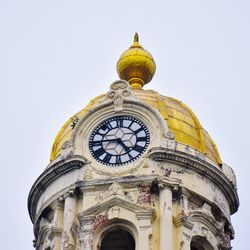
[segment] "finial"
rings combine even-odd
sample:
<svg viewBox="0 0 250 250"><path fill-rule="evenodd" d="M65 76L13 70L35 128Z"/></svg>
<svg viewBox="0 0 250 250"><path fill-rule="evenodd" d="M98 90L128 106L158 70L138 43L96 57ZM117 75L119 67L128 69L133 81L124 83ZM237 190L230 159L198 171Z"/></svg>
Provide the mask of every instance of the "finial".
<svg viewBox="0 0 250 250"><path fill-rule="evenodd" d="M137 32L135 32L134 39L134 43L139 43L139 37Z"/></svg>
<svg viewBox="0 0 250 250"><path fill-rule="evenodd" d="M134 42L130 48L123 53L120 57L116 65L118 74L121 79L128 81L132 89L142 89L143 86L149 82L150 82L155 72L156 66L152 55L139 44L139 38L138 33L135 33L134 38Z"/></svg>
<svg viewBox="0 0 250 250"><path fill-rule="evenodd" d="M137 32L135 32L134 39L134 43L129 47L132 48L142 48L143 50L143 48L139 43L139 37Z"/></svg>

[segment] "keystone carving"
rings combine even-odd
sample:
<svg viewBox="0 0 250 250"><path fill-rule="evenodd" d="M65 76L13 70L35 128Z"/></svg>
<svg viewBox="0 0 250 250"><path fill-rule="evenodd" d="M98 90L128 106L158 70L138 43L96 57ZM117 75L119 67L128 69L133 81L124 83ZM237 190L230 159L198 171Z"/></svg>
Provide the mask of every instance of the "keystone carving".
<svg viewBox="0 0 250 250"><path fill-rule="evenodd" d="M113 82L110 87L110 91L107 93L106 98L109 99L113 100L115 111L122 111L123 109L123 101L124 99L131 100L138 100L138 98L134 96L134 95L131 90L130 86L128 82L124 80L120 80Z"/></svg>
<svg viewBox="0 0 250 250"><path fill-rule="evenodd" d="M119 183L115 182L113 182L110 186L108 190L108 197L114 195L119 195L125 197L125 195L124 191L122 187Z"/></svg>

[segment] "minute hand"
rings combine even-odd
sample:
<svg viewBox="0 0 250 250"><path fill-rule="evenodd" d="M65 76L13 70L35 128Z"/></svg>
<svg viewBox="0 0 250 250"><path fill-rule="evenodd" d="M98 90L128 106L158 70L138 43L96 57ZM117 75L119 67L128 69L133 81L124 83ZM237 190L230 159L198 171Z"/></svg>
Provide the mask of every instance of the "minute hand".
<svg viewBox="0 0 250 250"><path fill-rule="evenodd" d="M117 138L115 139L108 139L104 140L94 141L94 143L98 143L107 142L112 142L117 141L117 143L119 139Z"/></svg>

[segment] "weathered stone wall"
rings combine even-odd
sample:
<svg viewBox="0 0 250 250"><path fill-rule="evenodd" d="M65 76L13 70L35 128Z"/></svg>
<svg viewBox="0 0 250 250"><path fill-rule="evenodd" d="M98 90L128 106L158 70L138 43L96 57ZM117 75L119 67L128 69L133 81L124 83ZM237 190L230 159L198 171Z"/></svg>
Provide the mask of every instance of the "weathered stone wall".
<svg viewBox="0 0 250 250"><path fill-rule="evenodd" d="M166 123L160 113L148 105L138 100L129 89L127 83L123 81L113 83L110 91L103 100L92 107L82 120L77 121L71 138L64 146L61 156L51 163L37 180L31 190L29 198L29 210L34 226L35 240L34 244L36 249L41 250L53 249L58 250L86 250L99 249L105 233L112 229L121 228L130 233L136 242L136 250L185 250L190 249L190 244L199 244L199 240L207 246L206 250L215 249L230 249L230 242L234 234L230 219L230 215L236 211L238 207L235 176L231 168L224 164L221 168L196 150L175 141L173 134L169 132ZM117 167L104 166L93 159L89 151L88 144L89 135L95 124L108 117L121 113L137 117L145 123L150 133L150 143L146 153L139 160Z"/></svg>

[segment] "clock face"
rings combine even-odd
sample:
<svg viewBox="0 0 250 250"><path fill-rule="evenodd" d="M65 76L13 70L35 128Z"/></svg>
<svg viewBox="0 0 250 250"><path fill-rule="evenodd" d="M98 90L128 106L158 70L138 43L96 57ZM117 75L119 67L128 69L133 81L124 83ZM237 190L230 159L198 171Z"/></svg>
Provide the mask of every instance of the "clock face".
<svg viewBox="0 0 250 250"><path fill-rule="evenodd" d="M93 157L98 161L106 165L113 166L117 166L132 162L144 153L149 143L150 139L148 130L146 126L140 121L135 118L128 116L116 116L103 121L98 125L92 133L90 137L89 144L90 151Z"/></svg>

